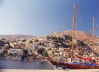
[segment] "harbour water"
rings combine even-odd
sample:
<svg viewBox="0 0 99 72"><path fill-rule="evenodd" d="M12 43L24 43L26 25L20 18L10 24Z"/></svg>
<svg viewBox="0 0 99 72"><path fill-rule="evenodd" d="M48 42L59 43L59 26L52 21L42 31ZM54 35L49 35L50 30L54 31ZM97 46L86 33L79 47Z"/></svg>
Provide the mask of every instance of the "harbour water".
<svg viewBox="0 0 99 72"><path fill-rule="evenodd" d="M0 69L41 69L39 70L44 69L52 70L50 69L52 69L51 65L47 64L49 63L40 62L36 62L24 61L20 61L6 60L0 60Z"/></svg>

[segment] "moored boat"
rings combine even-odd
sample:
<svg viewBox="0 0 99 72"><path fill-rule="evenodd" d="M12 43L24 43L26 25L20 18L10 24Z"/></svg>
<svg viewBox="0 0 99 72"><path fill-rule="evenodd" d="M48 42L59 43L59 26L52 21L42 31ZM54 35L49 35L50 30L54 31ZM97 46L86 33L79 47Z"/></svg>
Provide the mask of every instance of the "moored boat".
<svg viewBox="0 0 99 72"><path fill-rule="evenodd" d="M95 64L90 63L92 64L87 63L83 63L75 62L68 63L58 62L49 57L48 59L53 65L65 67L71 69L99 69L99 65L94 63Z"/></svg>

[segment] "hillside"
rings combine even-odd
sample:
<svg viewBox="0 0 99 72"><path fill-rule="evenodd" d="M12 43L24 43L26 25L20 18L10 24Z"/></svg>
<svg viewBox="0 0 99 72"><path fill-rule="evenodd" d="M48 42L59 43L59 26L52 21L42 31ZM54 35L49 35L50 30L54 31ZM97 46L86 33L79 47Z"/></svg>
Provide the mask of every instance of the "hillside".
<svg viewBox="0 0 99 72"><path fill-rule="evenodd" d="M14 59L15 58L13 54L11 53L15 52L16 53L17 51L17 55L15 56L18 56L21 51L21 57L22 61L24 59L28 59L27 55L28 55L32 54L30 58L30 60L34 60L31 58L33 57L36 55L34 53L34 56L33 55L34 51L37 54L39 54L45 57L50 56L55 57L53 58L58 58L60 60L65 57L65 61L68 62L70 61L68 60L71 56L72 44L72 31L70 30L66 30L68 31L60 32L56 32L52 34L47 35L42 37L35 37L31 35L1 35L0 38L1 38L0 43L1 50L0 51L1 56L0 58L7 58L5 57L10 56L10 59L12 55ZM85 32L81 31L75 31L74 46L73 53L76 53L74 54L79 55L83 57L94 57L94 51L93 47L94 45L93 36ZM99 39L97 36L96 41L96 55L99 59ZM10 40L7 41L5 40L8 39ZM75 56L72 57L76 58ZM7 56L4 55L8 54L7 55ZM39 58L37 57L35 57L35 58ZM5 37L6 39L4 39ZM14 48L14 52L13 50ZM29 54L28 53L29 50ZM24 55L25 53L25 57ZM82 60L81 62L83 62ZM20 57L19 58L20 60Z"/></svg>
<svg viewBox="0 0 99 72"><path fill-rule="evenodd" d="M74 33L76 39L81 40L93 40L93 36L86 32L82 31L75 31L75 35ZM50 34L48 35L57 36L68 35L72 36L72 30L67 30L63 32L56 32L52 34ZM99 39L99 37L96 37L96 39Z"/></svg>
<svg viewBox="0 0 99 72"><path fill-rule="evenodd" d="M75 39L82 41L86 44L89 45L92 50L94 50L93 47L93 41L94 43L93 39L93 35L90 35L89 33L82 31L75 31L75 32L74 36L75 34ZM72 30L67 30L63 32L56 32L52 34L49 34L49 36L51 36L62 37L64 35L68 35L72 36ZM96 41L96 50L95 50L99 55L99 37L96 37L95 43Z"/></svg>

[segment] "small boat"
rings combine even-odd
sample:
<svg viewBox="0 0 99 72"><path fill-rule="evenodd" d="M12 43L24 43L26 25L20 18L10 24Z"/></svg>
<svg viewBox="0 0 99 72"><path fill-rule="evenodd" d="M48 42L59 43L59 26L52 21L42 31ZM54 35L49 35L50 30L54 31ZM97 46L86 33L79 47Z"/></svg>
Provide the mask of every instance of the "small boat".
<svg viewBox="0 0 99 72"><path fill-rule="evenodd" d="M71 58L71 62L70 63L66 62L68 63L64 62L59 62L50 57L48 57L48 60L54 65L64 67L71 69L99 69L99 64L93 63L83 63L77 62L73 62L73 51L74 43L73 45L74 35L74 31L75 19L76 15L75 17L75 11L76 5L74 3L74 11L73 22L73 26L72 39L72 45ZM94 51L95 49L95 29L94 16L93 19L93 23L94 37ZM88 60L93 60L90 58L81 58L83 57L75 56L81 59ZM95 50L94 52L95 56L96 56Z"/></svg>

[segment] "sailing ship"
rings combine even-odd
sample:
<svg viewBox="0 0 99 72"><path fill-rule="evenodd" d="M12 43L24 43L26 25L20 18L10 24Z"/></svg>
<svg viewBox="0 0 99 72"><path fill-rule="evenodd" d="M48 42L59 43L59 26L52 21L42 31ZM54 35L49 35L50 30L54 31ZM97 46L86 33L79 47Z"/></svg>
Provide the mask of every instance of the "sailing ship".
<svg viewBox="0 0 99 72"><path fill-rule="evenodd" d="M74 12L73 21L73 25L72 38L72 44L71 57L71 62L70 63L66 62L68 63L60 62L59 62L50 57L48 57L48 59L53 65L60 66L72 69L99 69L99 64L93 63L83 63L77 62L73 62L73 55L74 55L73 51L74 45L73 41L74 39L74 33L75 19L76 16L75 15L76 4L74 4ZM94 58L96 56L95 49L95 20L93 16L93 25L94 39ZM93 61L95 59L87 58L83 58L79 56L75 55L77 57L84 60L89 60Z"/></svg>

